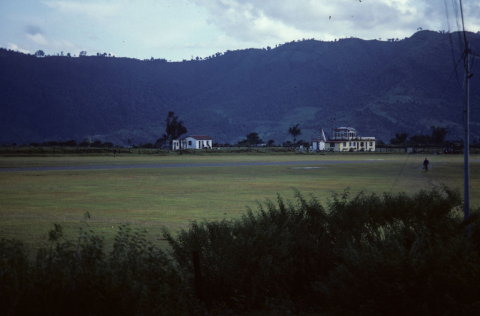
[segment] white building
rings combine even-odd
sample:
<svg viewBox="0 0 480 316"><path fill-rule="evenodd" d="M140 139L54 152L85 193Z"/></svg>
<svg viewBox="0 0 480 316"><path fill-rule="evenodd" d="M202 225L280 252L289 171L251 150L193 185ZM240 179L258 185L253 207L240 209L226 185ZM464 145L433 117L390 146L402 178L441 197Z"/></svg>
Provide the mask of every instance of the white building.
<svg viewBox="0 0 480 316"><path fill-rule="evenodd" d="M325 150L325 146L326 140L323 130L323 128L319 134L319 138L317 139L313 139L312 141L312 145L311 149L315 151L321 151Z"/></svg>
<svg viewBox="0 0 480 316"><path fill-rule="evenodd" d="M207 148L211 149L212 148L213 140L211 137L204 135L192 135L181 139L172 141L172 150L187 149L200 149Z"/></svg>
<svg viewBox="0 0 480 316"><path fill-rule="evenodd" d="M375 137L363 137L357 136L357 132L354 128L350 127L340 127L333 130L333 136L328 139L325 144L326 150L341 151L375 151Z"/></svg>
<svg viewBox="0 0 480 316"><path fill-rule="evenodd" d="M325 150L325 141L321 139L316 139L312 140L312 150L317 151L321 151Z"/></svg>

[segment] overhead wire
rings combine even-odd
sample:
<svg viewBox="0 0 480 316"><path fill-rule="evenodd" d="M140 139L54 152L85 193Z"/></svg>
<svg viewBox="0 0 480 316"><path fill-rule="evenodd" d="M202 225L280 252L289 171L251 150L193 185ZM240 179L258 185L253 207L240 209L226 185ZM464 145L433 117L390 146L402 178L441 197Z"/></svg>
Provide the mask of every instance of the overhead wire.
<svg viewBox="0 0 480 316"><path fill-rule="evenodd" d="M444 94L446 90L446 88L449 84L450 81L454 73L457 74L457 70L457 68L460 63L464 57L462 53L457 63L454 63L454 69L452 73L450 75L445 84L441 90ZM436 102L432 107L432 108L425 122L425 127L428 123L427 122L429 121L434 111L437 106ZM457 82L459 86L460 89L462 89L459 82ZM460 95L462 99L463 101L463 94ZM458 75L457 75L457 79L458 79Z"/></svg>
<svg viewBox="0 0 480 316"><path fill-rule="evenodd" d="M459 0L460 6L461 17L462 21L462 26L464 39L464 43L466 46L467 41L465 28L463 12L463 7L462 0Z"/></svg>
<svg viewBox="0 0 480 316"><path fill-rule="evenodd" d="M452 58L454 65L455 73L457 81L457 85L458 84L460 88L460 86L458 74L456 71L457 67L458 67L458 63L455 63L455 55L454 51L452 35L450 27L450 19L448 7L447 2L447 0L444 1L445 5L447 19L448 31L449 35L450 43L452 54ZM462 56L461 58L463 58L463 53ZM462 51L464 50L459 50Z"/></svg>
<svg viewBox="0 0 480 316"><path fill-rule="evenodd" d="M409 154L405 155L407 156L405 161L395 180L390 189L389 193L391 193L396 184L406 165L410 156Z"/></svg>
<svg viewBox="0 0 480 316"><path fill-rule="evenodd" d="M453 72L455 73L457 83L459 90L464 90L465 81L464 79L461 87L460 82L457 70L459 64L462 59L464 60L464 68L467 69L467 67L465 64L465 54L464 43L466 43L466 35L464 27L463 11L462 2L458 4L456 0L451 1L453 8L455 12L455 17L457 28L457 32L459 39L460 50L462 53L458 61L455 63L455 52L450 25L450 16L448 7L447 0L444 1L446 11L448 30L449 34L452 57L454 68ZM425 122L425 127L427 126L435 108L437 107L437 104L434 104L426 121ZM451 74L447 80L444 86L441 91L444 93L446 92L446 88L450 81L453 74ZM459 16L461 16L463 29L460 29L459 20ZM464 103L464 95L460 93L460 97L462 100ZM464 35L463 40L460 31ZM462 43L462 40L465 41Z"/></svg>
<svg viewBox="0 0 480 316"><path fill-rule="evenodd" d="M448 7L447 0L444 1L446 10L448 29L453 62L454 66L453 73L451 73L441 91L445 93L448 85L455 72L457 84L460 90L464 90L460 85L460 81L457 70L459 65L462 60L464 60L465 71L468 72L468 65L465 65L465 54L468 53L465 49L467 41L464 23L463 10L462 1L460 0L460 9L456 1L457 0L452 0L452 6L455 12L455 19L457 27L458 43L460 47L459 51L463 52L462 53L458 61L455 63L455 51L453 43L452 34L450 27L450 17ZM391 193L403 171L408 161L409 155L407 157L392 186L389 192ZM434 104L431 110L425 123L425 128L428 124L433 113L438 104ZM459 10L461 14L462 28L460 28L459 21ZM464 97L461 93L461 100L464 101ZM462 120L464 126L466 121ZM463 34L463 38L462 40L461 31Z"/></svg>
<svg viewBox="0 0 480 316"><path fill-rule="evenodd" d="M466 45L465 44L464 42L462 46L462 38L460 32L461 32L461 28L459 24L459 8L458 4L456 0L451 0L453 9L454 7L455 13L455 19L457 27L457 33L459 40L460 47L460 51L461 51L465 50L462 48ZM461 15L463 16L463 12ZM449 21L448 22L449 24Z"/></svg>

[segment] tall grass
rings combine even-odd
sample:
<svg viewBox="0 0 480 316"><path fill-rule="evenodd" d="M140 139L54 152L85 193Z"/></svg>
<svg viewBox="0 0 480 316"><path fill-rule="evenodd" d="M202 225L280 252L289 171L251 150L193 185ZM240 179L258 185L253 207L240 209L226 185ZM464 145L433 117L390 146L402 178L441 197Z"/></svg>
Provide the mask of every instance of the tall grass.
<svg viewBox="0 0 480 316"><path fill-rule="evenodd" d="M172 262L165 253L149 243L141 231L135 231L126 225L121 226L115 238L113 249L110 253L105 253L103 238L95 235L85 224L80 228L78 239L74 241L64 239L64 232L60 225L55 224L55 228L49 234L49 245L39 250L33 263L27 260L27 254L20 243L10 240L1 240L0 245L0 304L3 315L167 315L186 314L191 306L188 287Z"/></svg>
<svg viewBox="0 0 480 316"><path fill-rule="evenodd" d="M480 299L474 295L480 288L479 238L476 215L471 218L473 234L471 239L466 238L465 230L466 224L458 217L457 208L462 204L458 193L446 188L442 191L422 191L410 197L405 194L365 195L361 193L349 200L348 192L334 196L325 207L313 197L308 201L297 191L295 203L285 202L280 196L275 204L271 201L259 206L257 212L249 211L241 220L192 223L188 231L184 230L176 237L164 230L164 234L172 247L175 260L188 272L193 269L190 253L194 250L199 250L206 302L223 302L234 307L274 310L314 311L341 315L380 314L469 313L480 310Z"/></svg>
<svg viewBox="0 0 480 316"><path fill-rule="evenodd" d="M150 244L143 231L136 231L125 225L120 227L111 251L105 251L103 238L95 235L88 227L88 213L76 240L66 240L62 227L56 224L49 234L49 244L38 251L35 260L30 260L22 244L13 240L1 240L0 245L0 305L4 315L44 314L121 315L168 315L221 314L259 310L265 313L283 314L316 313L324 315L361 315L384 314L411 315L440 314L444 315L475 314L480 311L480 235L478 227L478 212L474 212L469 221L464 223L458 212L462 202L458 192L446 188L442 190L422 191L412 195L400 194L367 195L362 193L350 198L348 190L321 204L315 197L306 198L296 191L294 201L286 201L279 195L277 200L259 204L256 211L249 209L241 219L233 220L192 222L188 229L175 234L164 228L163 233L172 248L169 255ZM200 260L201 283L193 259L194 251L198 252ZM201 299L196 299L195 286L201 286ZM467 225L471 226L472 236L468 238L466 232Z"/></svg>

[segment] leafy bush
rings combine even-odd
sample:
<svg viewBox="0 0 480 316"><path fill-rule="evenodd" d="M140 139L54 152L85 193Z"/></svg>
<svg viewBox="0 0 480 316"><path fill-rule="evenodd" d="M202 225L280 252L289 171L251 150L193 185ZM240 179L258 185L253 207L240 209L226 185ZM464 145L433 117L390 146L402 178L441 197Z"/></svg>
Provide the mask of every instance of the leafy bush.
<svg viewBox="0 0 480 316"><path fill-rule="evenodd" d="M339 257L339 263L326 279L317 281L317 291L325 309L337 311L339 315L352 314L360 315L382 314L413 315L436 314L472 314L480 310L480 299L472 294L480 291L479 274L480 270L479 249L475 246L478 233L478 227L473 225L474 235L470 241L466 236L466 224L459 218L456 207L462 204L457 192L446 189L442 192L434 190L429 192L421 191L412 197L402 194L394 195L386 194L381 198L373 195L368 197L361 194L350 201L336 199L331 206L331 214L337 233L349 231L343 239L344 244L335 250ZM471 223L477 223L477 215L471 217Z"/></svg>
<svg viewBox="0 0 480 316"><path fill-rule="evenodd" d="M478 227L479 214L476 210L468 221L462 221L459 211L462 202L457 191L445 190L421 191L411 197L405 194L366 195L361 193L350 199L348 190L331 198L325 207L313 197L307 200L299 192L295 192L295 202L284 201L279 195L277 202L258 203L258 211L249 210L240 220L192 222L189 229L180 231L177 237L164 228L163 233L171 247L171 257L148 242L143 231L135 231L126 225L120 227L111 252L104 250L104 240L89 231L86 218L76 241L65 240L61 225L57 225L49 234L49 245L38 251L35 262L30 261L22 244L12 240L0 240L0 303L3 315L60 315L69 314L94 315L187 315L210 314L259 309L266 313L282 314L312 312L329 315L370 315L374 314L421 315L471 315L480 312L480 231ZM199 255L202 280L195 278L193 256L195 250ZM201 289L204 306L194 296L195 285ZM471 228L471 238L467 237L467 226Z"/></svg>
<svg viewBox="0 0 480 316"><path fill-rule="evenodd" d="M30 263L21 243L5 240L0 241L0 306L2 306L2 315L174 315L188 314L192 301L188 287L184 283L178 271L164 252L158 249L147 241L143 232L133 231L127 226L121 226L112 250L109 254L105 253L102 237L97 236L83 227L76 242L64 240L62 226L55 224L55 229L49 233L50 245L38 251L35 262Z"/></svg>
<svg viewBox="0 0 480 316"><path fill-rule="evenodd" d="M471 217L473 235L471 240L466 238L465 227L457 212L461 202L458 192L446 190L421 191L413 196L384 194L383 196L359 194L350 200L347 191L339 196L335 194L325 209L313 196L308 202L296 191L296 204L287 203L279 197L276 205L271 201L259 206L258 212L249 211L241 220L214 222L193 222L189 230L182 230L177 238L164 230L164 235L171 245L174 258L185 271L193 271L191 252L197 250L200 256L205 301L210 302L222 302L233 307L268 309L279 305L292 306L299 311L313 310L340 314L382 314L471 313L480 309L480 299L474 296L480 289L479 269L477 215Z"/></svg>
<svg viewBox="0 0 480 316"><path fill-rule="evenodd" d="M193 271L192 254L193 249L199 251L206 300L226 302L234 306L259 307L271 298L283 298L298 297L312 292L311 276L327 274L329 269L333 267L331 245L320 242L325 239L326 231L324 225L326 214L322 206L314 198L308 203L297 193L300 204L297 208L291 204L285 203L281 197L278 198L278 207L271 201L267 202L265 208L260 204L258 214L254 214L251 210L239 221L204 222L193 222L189 231L182 231L176 238L164 229L164 235L172 247L174 258L185 271Z"/></svg>

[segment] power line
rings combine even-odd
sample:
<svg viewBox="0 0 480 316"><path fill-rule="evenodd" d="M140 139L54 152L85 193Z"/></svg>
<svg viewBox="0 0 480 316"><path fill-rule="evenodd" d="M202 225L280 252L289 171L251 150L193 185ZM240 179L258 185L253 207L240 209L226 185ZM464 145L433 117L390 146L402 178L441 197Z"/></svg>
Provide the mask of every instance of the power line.
<svg viewBox="0 0 480 316"><path fill-rule="evenodd" d="M462 22L463 41L460 33L459 16L458 7L455 0L452 0L452 6L455 12L455 18L457 26L457 34L459 38L458 42L460 46L460 50L462 53L458 61L455 63L455 53L450 25L450 19L448 7L447 0L444 0L447 18L448 29L453 62L454 66L453 72L455 73L457 84L460 90L464 90L460 85L460 81L458 75L457 69L460 61L464 60L464 67L468 74L468 65L465 65L465 57L468 52L461 46L466 46L467 41L466 34L464 26L463 11L462 4L461 0L460 1L460 10ZM393 190L408 161L410 155L407 153L407 157L392 186L389 193ZM429 114L424 126L427 127L429 121L434 111L438 104L434 104ZM441 91L446 94L446 89L453 75L452 72L448 78L444 86ZM463 95L461 95L462 101L465 101ZM462 121L465 126L465 120L462 120Z"/></svg>
<svg viewBox="0 0 480 316"><path fill-rule="evenodd" d="M454 73L457 75L457 82L459 86L460 91L461 89L460 84L458 81L459 80L458 77L457 68L460 62L463 58L463 53L462 55L458 61L454 66L454 70L453 71L447 80L441 91L444 93L446 93L446 88L448 85L453 74ZM434 111L437 106L437 104L435 103L432 108L430 112L426 121L425 122L425 126L427 126L428 122L430 119ZM462 100L463 102L463 95L461 95Z"/></svg>
<svg viewBox="0 0 480 316"><path fill-rule="evenodd" d="M467 41L465 29L464 20L463 11L463 7L462 0L459 1L460 5L460 9L462 22L462 28L463 30L464 42L466 46ZM468 55L468 52L467 53Z"/></svg>
<svg viewBox="0 0 480 316"><path fill-rule="evenodd" d="M452 51L452 57L453 55L453 46L452 31L450 27L450 17L448 7L447 0L444 0L446 12L447 20L448 32L449 34ZM455 0L452 0L452 6L455 10L455 18L457 26L457 32L456 32L459 37L459 41L457 42L460 44L460 48L459 51L463 51L463 49L461 45L461 38L459 33L460 29L458 21L458 9L456 5L455 4Z"/></svg>
<svg viewBox="0 0 480 316"><path fill-rule="evenodd" d="M461 33L461 28L459 24L459 9L461 10L461 6L460 9L459 7L456 0L452 0L452 5L455 11L455 16L457 27L457 33L459 40L459 44L462 44L462 39L461 36L460 31ZM465 43L463 43L463 46L459 47L462 52L464 49ZM463 13L461 13L461 14L463 18Z"/></svg>
<svg viewBox="0 0 480 316"><path fill-rule="evenodd" d="M403 172L404 169L409 158L410 154L407 153L407 157L404 163L404 164L401 169L396 178L389 192L389 194L391 193L396 184L398 180L398 179Z"/></svg>

